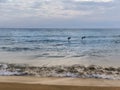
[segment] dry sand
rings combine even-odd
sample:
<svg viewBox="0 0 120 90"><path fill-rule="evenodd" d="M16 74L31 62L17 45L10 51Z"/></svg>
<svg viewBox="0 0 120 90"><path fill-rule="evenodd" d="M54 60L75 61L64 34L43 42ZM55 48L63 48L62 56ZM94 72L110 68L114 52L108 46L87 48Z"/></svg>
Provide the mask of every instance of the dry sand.
<svg viewBox="0 0 120 90"><path fill-rule="evenodd" d="M120 80L111 80L95 79L88 79L72 78L47 78L31 77L19 77L11 76L5 77L7 76L1 76L0 79L0 90L68 90L66 89L71 90L120 90Z"/></svg>

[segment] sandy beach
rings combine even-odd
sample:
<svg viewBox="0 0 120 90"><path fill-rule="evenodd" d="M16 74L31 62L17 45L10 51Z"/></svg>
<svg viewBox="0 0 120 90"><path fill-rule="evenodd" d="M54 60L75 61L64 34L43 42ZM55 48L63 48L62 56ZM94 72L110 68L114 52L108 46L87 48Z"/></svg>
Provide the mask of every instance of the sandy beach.
<svg viewBox="0 0 120 90"><path fill-rule="evenodd" d="M118 80L112 80L96 79L88 79L72 78L47 78L31 77L25 77L19 76L21 77L15 76L0 76L0 90L65 90L69 89L70 90L120 90L120 81Z"/></svg>
<svg viewBox="0 0 120 90"><path fill-rule="evenodd" d="M0 83L0 90L120 90L120 88L118 87L99 87L85 86L67 86L61 85L63 86L55 85L41 85L37 84L33 85L29 84L23 84L9 83Z"/></svg>

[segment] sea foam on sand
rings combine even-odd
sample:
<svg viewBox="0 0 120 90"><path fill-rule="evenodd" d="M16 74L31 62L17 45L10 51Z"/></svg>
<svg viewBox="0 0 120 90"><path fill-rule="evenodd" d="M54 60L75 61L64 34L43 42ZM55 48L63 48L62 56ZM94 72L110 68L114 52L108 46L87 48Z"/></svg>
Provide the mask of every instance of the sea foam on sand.
<svg viewBox="0 0 120 90"><path fill-rule="evenodd" d="M0 76L7 76L18 75L22 75L23 73L18 72L18 70L17 69L13 70L12 71L8 64L0 64Z"/></svg>
<svg viewBox="0 0 120 90"><path fill-rule="evenodd" d="M32 76L47 77L67 77L82 78L94 78L105 79L120 80L120 68L108 67L104 67L92 65L86 67L86 66L79 65L65 66L51 66L47 67L49 66L34 67L26 65L9 64L0 64L0 76L24 76L22 75L28 76Z"/></svg>

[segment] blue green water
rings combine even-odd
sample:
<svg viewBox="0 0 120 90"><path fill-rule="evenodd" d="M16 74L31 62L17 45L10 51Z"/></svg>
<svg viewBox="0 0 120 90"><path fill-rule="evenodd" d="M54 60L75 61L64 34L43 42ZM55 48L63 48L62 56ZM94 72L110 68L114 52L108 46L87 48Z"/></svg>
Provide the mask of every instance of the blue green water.
<svg viewBox="0 0 120 90"><path fill-rule="evenodd" d="M0 32L0 52L11 52L16 54L19 53L34 53L32 56L40 59L44 57L45 58L85 58L83 57L91 58L104 59L108 57L116 57L116 55L118 56L117 61L119 61L120 51L120 29L54 29L50 28L46 29L34 29L36 28L31 29L27 28L23 29L18 28L10 29L2 29L1 27ZM67 37L71 37L70 41L68 41ZM38 53L35 55L34 51ZM83 40L82 37L85 36L85 37Z"/></svg>

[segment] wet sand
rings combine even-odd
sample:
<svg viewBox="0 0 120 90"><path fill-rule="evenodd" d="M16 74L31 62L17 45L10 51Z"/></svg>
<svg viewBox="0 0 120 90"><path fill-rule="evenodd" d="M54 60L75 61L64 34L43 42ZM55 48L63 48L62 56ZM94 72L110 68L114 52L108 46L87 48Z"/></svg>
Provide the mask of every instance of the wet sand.
<svg viewBox="0 0 120 90"><path fill-rule="evenodd" d="M23 77L19 76L21 77L15 76L1 76L0 79L0 90L68 90L66 89L71 90L120 90L120 80L112 80L96 79L88 79L72 78L46 78L30 77Z"/></svg>
<svg viewBox="0 0 120 90"><path fill-rule="evenodd" d="M35 85L27 84L23 84L9 83L0 83L0 90L120 90L120 88L118 87L99 87L85 86L65 86L61 85L63 86L55 85L47 85L33 84Z"/></svg>

